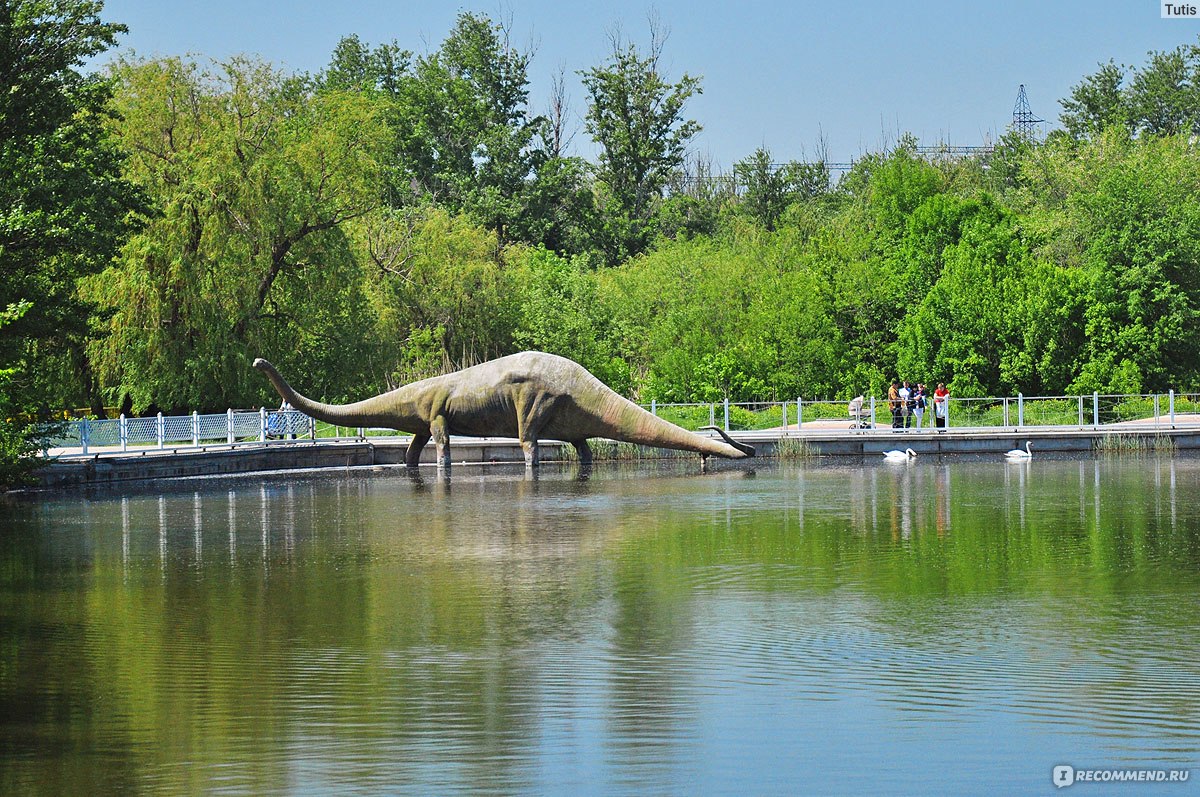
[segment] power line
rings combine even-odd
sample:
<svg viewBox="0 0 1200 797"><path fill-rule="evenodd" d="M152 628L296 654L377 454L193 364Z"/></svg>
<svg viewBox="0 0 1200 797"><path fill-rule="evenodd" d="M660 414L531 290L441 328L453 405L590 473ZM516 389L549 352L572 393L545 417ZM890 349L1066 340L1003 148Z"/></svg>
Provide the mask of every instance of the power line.
<svg viewBox="0 0 1200 797"><path fill-rule="evenodd" d="M1020 137L1027 141L1035 140L1037 133L1037 125L1046 121L1032 114L1024 84L1020 84L1016 101L1014 105L1012 127Z"/></svg>

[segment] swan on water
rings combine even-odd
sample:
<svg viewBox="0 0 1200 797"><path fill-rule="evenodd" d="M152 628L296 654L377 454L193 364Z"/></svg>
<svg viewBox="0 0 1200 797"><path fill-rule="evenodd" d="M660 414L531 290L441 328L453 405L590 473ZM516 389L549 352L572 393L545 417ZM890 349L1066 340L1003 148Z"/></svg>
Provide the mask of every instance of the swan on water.
<svg viewBox="0 0 1200 797"><path fill-rule="evenodd" d="M1015 449L1006 452L1005 457L1012 460L1026 460L1031 458L1032 456L1030 441L1027 440L1025 450Z"/></svg>
<svg viewBox="0 0 1200 797"><path fill-rule="evenodd" d="M883 452L884 458L890 461L900 461L909 459L917 456L916 452L911 448L907 448L905 451L893 450Z"/></svg>

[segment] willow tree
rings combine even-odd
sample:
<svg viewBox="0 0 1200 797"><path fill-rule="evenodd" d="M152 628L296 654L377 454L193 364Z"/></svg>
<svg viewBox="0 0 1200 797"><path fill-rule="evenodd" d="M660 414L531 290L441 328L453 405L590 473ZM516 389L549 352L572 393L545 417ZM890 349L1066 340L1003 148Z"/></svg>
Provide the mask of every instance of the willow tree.
<svg viewBox="0 0 1200 797"><path fill-rule="evenodd" d="M254 60L236 59L209 69L179 58L144 61L120 60L113 69L119 118L113 129L131 154L126 176L146 191L157 207L143 231L127 242L116 265L90 282L86 294L107 306L106 334L92 349L103 383L115 399L125 398L135 408L212 408L251 403L267 394L247 365L259 353L279 359L292 373L305 373L314 392L338 396L359 379L364 342L355 322L365 302L344 226L379 206L386 130L374 103L355 91L310 91L307 83Z"/></svg>

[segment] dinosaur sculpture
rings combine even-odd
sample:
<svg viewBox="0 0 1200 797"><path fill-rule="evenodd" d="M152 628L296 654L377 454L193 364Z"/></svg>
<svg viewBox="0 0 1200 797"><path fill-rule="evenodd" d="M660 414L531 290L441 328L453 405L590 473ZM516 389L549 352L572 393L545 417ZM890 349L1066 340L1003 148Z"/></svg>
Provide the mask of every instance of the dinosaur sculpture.
<svg viewBox="0 0 1200 797"><path fill-rule="evenodd" d="M515 437L520 441L528 467L538 466L538 439L562 440L573 444L583 465L592 462L587 438L600 437L649 446L697 452L703 457L743 458L755 455L752 447L735 441L714 426L724 442L689 432L648 412L611 390L579 364L560 356L530 351L503 357L447 375L422 380L362 401L344 405L331 405L313 401L295 392L271 364L259 357L253 365L264 372L278 393L296 409L318 420L342 426L385 427L414 434L404 459L409 467L418 465L421 452L432 437L436 445L438 467L450 466L450 435Z"/></svg>

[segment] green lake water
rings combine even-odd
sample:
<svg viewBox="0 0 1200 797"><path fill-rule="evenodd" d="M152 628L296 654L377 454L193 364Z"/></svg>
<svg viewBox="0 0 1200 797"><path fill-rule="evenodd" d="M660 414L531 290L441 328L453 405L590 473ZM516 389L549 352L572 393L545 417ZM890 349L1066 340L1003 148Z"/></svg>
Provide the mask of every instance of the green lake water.
<svg viewBox="0 0 1200 797"><path fill-rule="evenodd" d="M599 465L589 478L550 466L528 481L521 470L455 468L449 482L392 469L165 483L127 493L68 493L0 503L0 794L822 794L1053 793L1053 767L1187 770L1189 782L1127 786L1133 794L1190 794L1200 785L1200 460L1188 458L1047 459L1012 465L999 458L761 464L753 472L725 464L702 476L692 460L637 466ZM1077 784L1075 792L1107 794L1103 784Z"/></svg>

